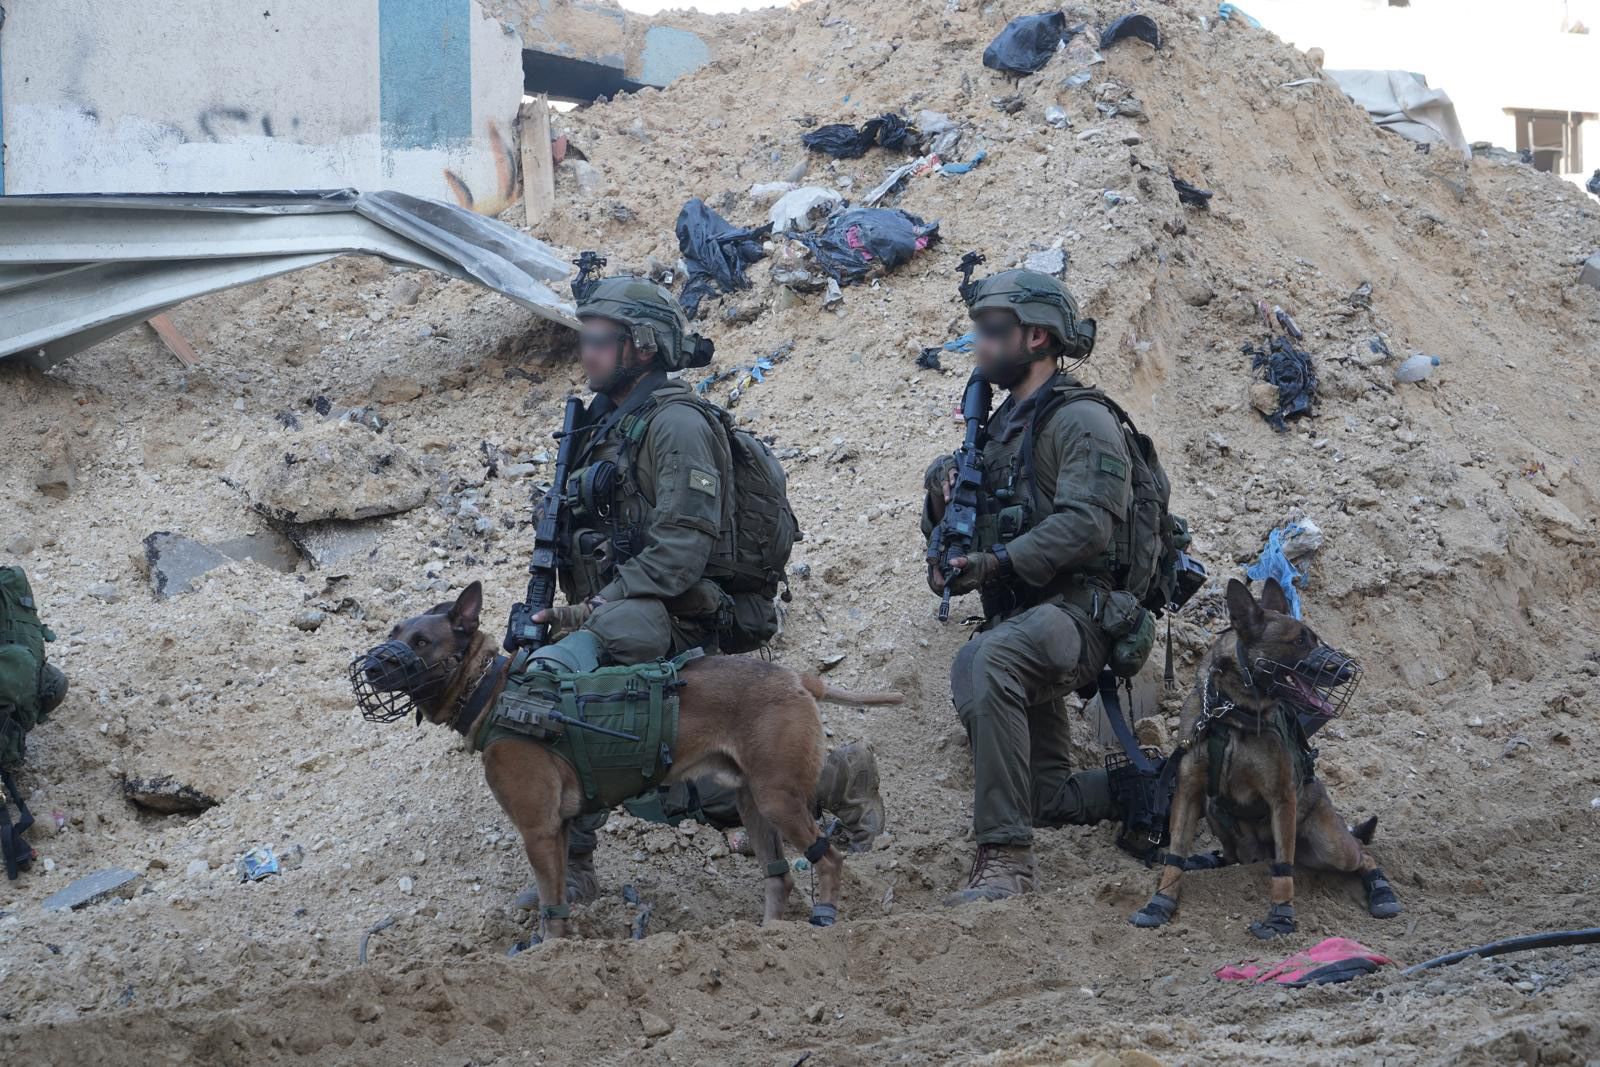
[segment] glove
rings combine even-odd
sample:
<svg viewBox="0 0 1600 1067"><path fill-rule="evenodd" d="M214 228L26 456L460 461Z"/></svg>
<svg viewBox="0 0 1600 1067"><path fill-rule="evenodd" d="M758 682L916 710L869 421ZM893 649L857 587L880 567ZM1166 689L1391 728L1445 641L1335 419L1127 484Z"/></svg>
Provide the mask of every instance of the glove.
<svg viewBox="0 0 1600 1067"><path fill-rule="evenodd" d="M555 630L568 633L578 631L593 613L594 609L605 602L597 597L579 604L556 606L541 612L535 616L534 621L550 623Z"/></svg>
<svg viewBox="0 0 1600 1067"><path fill-rule="evenodd" d="M1000 562L994 554L987 552L981 552L962 561L951 561L960 564L961 570L947 582L952 593L959 594L970 592L979 588L998 574L1000 570Z"/></svg>

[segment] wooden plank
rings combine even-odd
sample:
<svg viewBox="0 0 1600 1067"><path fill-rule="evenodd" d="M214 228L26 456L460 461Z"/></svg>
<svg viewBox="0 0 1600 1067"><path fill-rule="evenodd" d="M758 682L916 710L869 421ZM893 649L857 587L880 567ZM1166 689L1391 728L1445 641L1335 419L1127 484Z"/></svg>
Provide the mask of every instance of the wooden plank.
<svg viewBox="0 0 1600 1067"><path fill-rule="evenodd" d="M180 332L167 314L161 313L146 320L171 352L186 367L195 367L199 361L197 353L191 344Z"/></svg>
<svg viewBox="0 0 1600 1067"><path fill-rule="evenodd" d="M520 112L520 151L523 181L523 189L527 226L531 229L547 218L554 209L555 201L553 156L551 151L548 95L541 94L523 102Z"/></svg>

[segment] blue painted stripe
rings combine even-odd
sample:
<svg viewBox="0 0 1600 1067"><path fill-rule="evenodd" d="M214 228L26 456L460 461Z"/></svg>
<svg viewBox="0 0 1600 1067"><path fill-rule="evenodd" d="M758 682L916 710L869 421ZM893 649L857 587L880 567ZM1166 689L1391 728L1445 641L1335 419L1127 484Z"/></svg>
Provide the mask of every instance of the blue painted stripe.
<svg viewBox="0 0 1600 1067"><path fill-rule="evenodd" d="M427 147L471 138L470 0L379 0L380 123L383 148L390 150Z"/></svg>

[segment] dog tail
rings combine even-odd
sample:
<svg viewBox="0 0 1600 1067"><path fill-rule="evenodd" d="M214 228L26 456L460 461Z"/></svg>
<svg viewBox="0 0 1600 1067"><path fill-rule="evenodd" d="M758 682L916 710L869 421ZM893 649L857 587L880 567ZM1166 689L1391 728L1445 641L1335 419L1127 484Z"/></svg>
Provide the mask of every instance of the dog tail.
<svg viewBox="0 0 1600 1067"><path fill-rule="evenodd" d="M856 707L884 705L897 705L903 703L904 697L898 692L872 693L858 693L836 687L813 675L801 675L801 684L817 701Z"/></svg>
<svg viewBox="0 0 1600 1067"><path fill-rule="evenodd" d="M1374 815L1356 826L1349 828L1352 835L1362 844L1370 844L1374 836L1378 821L1378 817Z"/></svg>

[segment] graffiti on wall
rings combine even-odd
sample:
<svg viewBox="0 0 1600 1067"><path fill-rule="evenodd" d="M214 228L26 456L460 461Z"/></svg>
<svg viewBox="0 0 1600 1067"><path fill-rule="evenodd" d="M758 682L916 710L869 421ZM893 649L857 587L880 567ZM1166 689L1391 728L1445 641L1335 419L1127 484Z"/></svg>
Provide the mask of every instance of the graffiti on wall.
<svg viewBox="0 0 1600 1067"><path fill-rule="evenodd" d="M444 180L459 205L482 214L495 216L522 198L519 157L509 138L502 134L497 123L491 120L486 125L486 132L495 166L496 178L494 190L481 190L476 196L466 181L451 169L443 170Z"/></svg>

